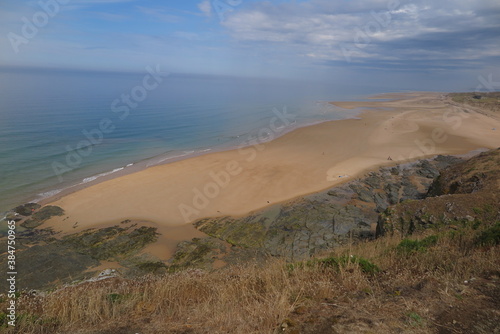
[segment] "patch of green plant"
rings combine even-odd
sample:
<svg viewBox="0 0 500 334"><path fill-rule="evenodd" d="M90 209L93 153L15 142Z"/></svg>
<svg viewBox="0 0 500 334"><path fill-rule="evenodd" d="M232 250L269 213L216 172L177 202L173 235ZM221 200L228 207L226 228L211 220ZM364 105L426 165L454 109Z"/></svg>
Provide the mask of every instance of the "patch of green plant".
<svg viewBox="0 0 500 334"><path fill-rule="evenodd" d="M165 268L166 270L167 266L163 262L159 261L155 262L147 262L141 263L137 265L138 269L139 269L145 272L152 273L156 273L162 269Z"/></svg>
<svg viewBox="0 0 500 334"><path fill-rule="evenodd" d="M410 325L416 327L422 326L424 321L423 322L423 318L417 313L415 312L411 312L406 315L408 316Z"/></svg>
<svg viewBox="0 0 500 334"><path fill-rule="evenodd" d="M287 270L292 271L296 269L300 269L316 267L325 268L331 268L335 270L345 267L349 264L357 264L363 273L370 274L374 274L380 271L379 267L368 260L361 257L353 256L349 256L345 255L340 257L330 257L318 259L309 260L309 261L290 264L287 265Z"/></svg>
<svg viewBox="0 0 500 334"><path fill-rule="evenodd" d="M125 296L121 294L116 293L112 293L107 295L107 299L112 303L118 303L125 299Z"/></svg>
<svg viewBox="0 0 500 334"><path fill-rule="evenodd" d="M348 263L354 263L358 264L360 268L364 273L369 274L374 274L380 271L380 269L374 264L368 260L360 257L355 256L347 257L349 256L345 256L341 258L342 264L345 265Z"/></svg>
<svg viewBox="0 0 500 334"><path fill-rule="evenodd" d="M0 328L3 328L7 326L8 322L7 314L3 312L1 312L0 315Z"/></svg>
<svg viewBox="0 0 500 334"><path fill-rule="evenodd" d="M40 318L39 316L33 314L27 313L21 313L21 314L17 316L16 323L34 324L38 322Z"/></svg>
<svg viewBox="0 0 500 334"><path fill-rule="evenodd" d="M482 231L478 237L476 242L478 245L485 246L492 246L500 244L500 222L497 222L495 225Z"/></svg>
<svg viewBox="0 0 500 334"><path fill-rule="evenodd" d="M439 236L433 235L425 238L421 240L417 240L405 239L400 242L396 248L399 253L408 254L415 252L427 250L429 247L434 246L437 242Z"/></svg>
<svg viewBox="0 0 500 334"><path fill-rule="evenodd" d="M477 220L477 219L473 221L472 226L471 226L473 230L477 230L482 224L482 221L481 220Z"/></svg>
<svg viewBox="0 0 500 334"><path fill-rule="evenodd" d="M132 227L123 228L118 226L109 227L97 230L93 229L86 230L80 233L70 235L63 238L63 244L68 245L72 248L97 260L105 260L125 257L144 248L148 244L157 240L158 233L156 228L143 226L132 230Z"/></svg>
<svg viewBox="0 0 500 334"><path fill-rule="evenodd" d="M485 204L484 206L484 210L489 213L491 213L495 212L495 208L490 204Z"/></svg>

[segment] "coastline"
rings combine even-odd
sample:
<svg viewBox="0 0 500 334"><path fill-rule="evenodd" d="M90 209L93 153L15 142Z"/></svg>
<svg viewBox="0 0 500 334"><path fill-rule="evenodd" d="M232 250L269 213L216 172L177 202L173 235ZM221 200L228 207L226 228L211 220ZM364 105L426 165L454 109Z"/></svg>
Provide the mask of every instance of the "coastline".
<svg viewBox="0 0 500 334"><path fill-rule="evenodd" d="M208 154L225 152L253 146L244 142L239 144L223 145L219 147L201 148L196 148L191 151L183 151L184 154L172 156L167 153L154 156L127 164L127 165L87 177L76 183L70 183L58 189L50 188L43 192L38 194L39 198L35 198L25 202L33 202L38 203L43 206L76 192L99 184L107 181L139 172L151 168L194 158ZM283 130L274 140L296 130L324 123L333 122L346 119L356 119L366 108L346 108L336 107L353 115L337 120L327 120L315 121L294 126ZM237 137L251 136L252 132ZM265 144L269 141L259 141L259 144ZM332 106L332 102L324 102ZM52 195L43 196L50 193L55 193ZM86 183L86 179L92 179ZM155 160L159 161L153 162Z"/></svg>
<svg viewBox="0 0 500 334"><path fill-rule="evenodd" d="M76 180L65 182L57 186L48 187L39 191L34 195L24 198L24 200L18 202L18 204L32 202L44 205L73 193L116 178L139 172L152 167L159 166L197 157L203 155L213 153L235 150L242 147L249 146L248 139L256 134L257 129L252 129L246 133L239 135L233 138L242 139L247 137L246 141L237 141L230 143L226 143L216 146L202 146L189 149L181 149L163 153L139 160L133 161L129 163L116 166ZM295 120L291 126L288 126L274 138L272 140L301 128L312 126L319 124L338 120L355 118L361 113L363 108L359 108L359 110L348 110L343 108L335 107L329 102L321 101L317 101L314 103L333 107L332 112L346 112L350 114L339 119L309 120L300 123ZM269 140L263 140L258 143L265 143ZM331 111L324 111L327 114Z"/></svg>
<svg viewBox="0 0 500 334"><path fill-rule="evenodd" d="M160 237L159 243L164 245L157 253L169 253L173 248L172 240L179 240L179 235L173 230L180 226L186 226L181 239L189 240L197 235L190 235L189 231L196 232L190 223L200 218L222 216L241 216L262 208L327 189L381 166L398 164L441 154L463 154L479 148L495 148L500 142L499 132L486 133L497 121L480 114L455 110L445 103L444 95L440 93L418 93L389 94L394 98L388 101L356 102L333 102L336 106L347 109L368 108L356 119L329 121L296 129L267 142L241 149L213 152L152 167L123 176L116 175L112 178L69 194L60 194L41 203L61 206L66 212L65 218L57 216L43 225L66 233L118 223L122 220L148 221L164 228L167 235ZM425 144L434 139L434 148L425 150ZM389 95L378 95L383 99L387 99ZM424 145L423 149L418 147L417 142Z"/></svg>

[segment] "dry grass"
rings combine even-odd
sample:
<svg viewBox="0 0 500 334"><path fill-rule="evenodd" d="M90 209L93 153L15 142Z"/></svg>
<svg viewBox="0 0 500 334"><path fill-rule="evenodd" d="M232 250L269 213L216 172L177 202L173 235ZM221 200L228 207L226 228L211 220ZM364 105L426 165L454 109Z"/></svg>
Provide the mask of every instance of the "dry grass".
<svg viewBox="0 0 500 334"><path fill-rule="evenodd" d="M478 247L475 242L478 231L465 229L460 231L442 231L437 244L427 249L406 252L397 248L402 239L397 236L386 236L374 241L337 249L327 256L355 255L375 263L382 271L374 273L364 273L356 262L348 262L337 269L315 262L308 265L288 265L278 259L271 259L264 265L240 265L209 273L193 270L158 277L150 276L132 280L117 278L62 288L43 297L24 295L19 298L18 327L4 332L33 333L272 333L279 332L302 333L369 333L445 333L448 325L438 321L444 305L463 302L463 298L472 302L477 291L463 283L467 279L490 276L500 270L500 247Z"/></svg>

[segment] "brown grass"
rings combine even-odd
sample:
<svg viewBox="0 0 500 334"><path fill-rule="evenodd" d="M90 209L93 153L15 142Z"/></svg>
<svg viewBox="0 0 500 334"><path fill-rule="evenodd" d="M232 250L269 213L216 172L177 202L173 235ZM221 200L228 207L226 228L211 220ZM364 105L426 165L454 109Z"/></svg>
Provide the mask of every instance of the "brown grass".
<svg viewBox="0 0 500 334"><path fill-rule="evenodd" d="M6 333L246 333L363 333L445 333L452 325L440 322L446 307L469 300L475 308L478 290L463 282L472 278L485 277L489 279L500 270L500 247L476 247L475 240L478 231L467 228L459 231L442 231L436 245L424 250L408 253L398 251L396 247L402 240L397 236L385 236L375 241L339 248L327 256L354 255L370 260L382 270L377 273L364 273L356 263L349 263L337 269L318 264L289 266L279 259L271 259L264 265L248 264L230 267L209 273L197 270L191 270L163 276L148 276L133 280L117 278L65 287L42 296L22 295L18 300L18 320L16 329L5 329Z"/></svg>

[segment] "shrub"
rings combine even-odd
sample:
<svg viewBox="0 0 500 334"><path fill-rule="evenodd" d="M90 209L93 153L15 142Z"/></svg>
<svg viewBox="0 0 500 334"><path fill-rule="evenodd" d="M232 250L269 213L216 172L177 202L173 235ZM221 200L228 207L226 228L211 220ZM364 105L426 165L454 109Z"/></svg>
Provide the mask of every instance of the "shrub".
<svg viewBox="0 0 500 334"><path fill-rule="evenodd" d="M400 242L396 248L398 252L406 254L408 254L419 251L424 251L428 249L429 247L433 246L437 243L438 237L434 235L433 236L429 236L421 240L417 240L405 239Z"/></svg>
<svg viewBox="0 0 500 334"><path fill-rule="evenodd" d="M495 225L481 232L481 233L478 237L476 243L483 246L490 246L499 245L500 243L500 223L496 223Z"/></svg>
<svg viewBox="0 0 500 334"><path fill-rule="evenodd" d="M297 268L303 269L305 267L313 267L317 266L323 268L331 268L335 270L338 270L345 267L349 264L357 264L363 273L370 274L374 274L380 271L379 267L373 263L368 260L361 257L351 255L351 256L344 255L340 257L330 257L310 260L304 263L288 264L287 267L290 271L294 270Z"/></svg>

